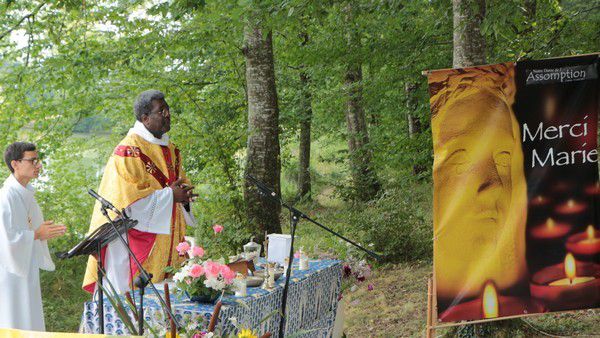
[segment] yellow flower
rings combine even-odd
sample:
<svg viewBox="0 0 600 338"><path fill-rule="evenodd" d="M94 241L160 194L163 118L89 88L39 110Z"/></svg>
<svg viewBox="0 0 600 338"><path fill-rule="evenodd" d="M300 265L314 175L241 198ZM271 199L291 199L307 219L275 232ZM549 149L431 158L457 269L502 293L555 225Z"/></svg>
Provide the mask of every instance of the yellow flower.
<svg viewBox="0 0 600 338"><path fill-rule="evenodd" d="M241 332L239 332L237 337L240 338L259 338L249 329L242 329Z"/></svg>

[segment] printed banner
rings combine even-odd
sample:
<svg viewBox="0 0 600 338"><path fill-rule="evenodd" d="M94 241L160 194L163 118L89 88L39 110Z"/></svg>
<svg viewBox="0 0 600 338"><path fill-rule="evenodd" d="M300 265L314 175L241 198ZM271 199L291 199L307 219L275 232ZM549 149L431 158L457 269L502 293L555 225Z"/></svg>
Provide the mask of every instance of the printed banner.
<svg viewBox="0 0 600 338"><path fill-rule="evenodd" d="M434 155L434 281L439 322L486 319L546 312L600 307L600 193L598 159L598 116L600 109L600 82L598 78L600 54L574 57L500 64L460 69L432 71L429 76L429 84Z"/></svg>

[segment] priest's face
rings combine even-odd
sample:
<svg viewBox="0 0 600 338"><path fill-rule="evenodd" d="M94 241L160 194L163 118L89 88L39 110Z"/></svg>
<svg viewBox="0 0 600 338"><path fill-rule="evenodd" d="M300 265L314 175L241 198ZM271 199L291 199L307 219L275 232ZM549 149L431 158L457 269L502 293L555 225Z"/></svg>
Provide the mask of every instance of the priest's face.
<svg viewBox="0 0 600 338"><path fill-rule="evenodd" d="M169 105L167 103L163 98L158 100L152 100L152 109L150 113L142 117L142 122L147 129L157 138L161 138L163 134L167 133L170 129L171 118Z"/></svg>
<svg viewBox="0 0 600 338"><path fill-rule="evenodd" d="M13 166L15 176L18 177L28 179L30 180L38 177L41 170L42 166L40 159L39 159L37 151L25 151L21 160L13 161L11 162L12 168Z"/></svg>

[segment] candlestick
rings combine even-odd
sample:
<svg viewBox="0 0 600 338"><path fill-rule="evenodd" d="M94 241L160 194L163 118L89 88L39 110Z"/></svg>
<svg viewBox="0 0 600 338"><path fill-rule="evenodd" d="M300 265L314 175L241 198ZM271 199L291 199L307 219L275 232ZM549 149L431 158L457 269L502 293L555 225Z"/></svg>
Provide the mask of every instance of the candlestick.
<svg viewBox="0 0 600 338"><path fill-rule="evenodd" d="M300 256L302 257L299 260L299 270L303 271L308 270L309 270L309 261L308 257L304 256Z"/></svg>
<svg viewBox="0 0 600 338"><path fill-rule="evenodd" d="M236 288L235 292L235 296L242 297L246 297L247 295L247 286L246 279L243 275L238 273L236 276L234 283Z"/></svg>

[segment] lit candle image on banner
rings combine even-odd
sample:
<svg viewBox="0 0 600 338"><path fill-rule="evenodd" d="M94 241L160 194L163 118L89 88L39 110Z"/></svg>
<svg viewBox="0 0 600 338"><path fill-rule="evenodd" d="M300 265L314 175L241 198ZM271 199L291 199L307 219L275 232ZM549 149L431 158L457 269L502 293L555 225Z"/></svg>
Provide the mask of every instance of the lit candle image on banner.
<svg viewBox="0 0 600 338"><path fill-rule="evenodd" d="M595 229L593 225L588 225L585 232L581 232L573 235L569 237L566 243L566 247L569 252L571 252L579 258L598 262L600 253L600 233Z"/></svg>

